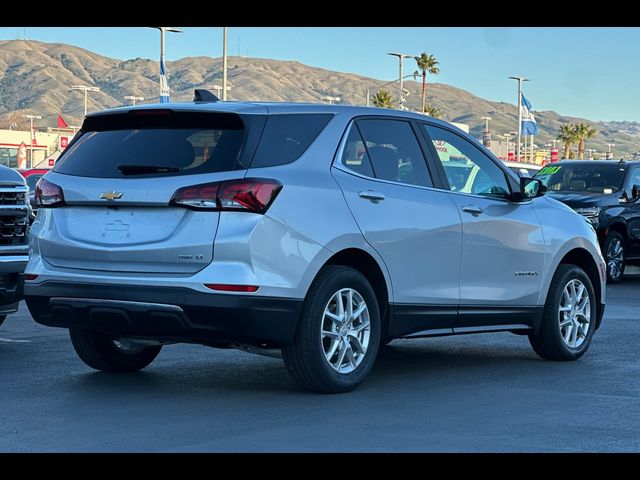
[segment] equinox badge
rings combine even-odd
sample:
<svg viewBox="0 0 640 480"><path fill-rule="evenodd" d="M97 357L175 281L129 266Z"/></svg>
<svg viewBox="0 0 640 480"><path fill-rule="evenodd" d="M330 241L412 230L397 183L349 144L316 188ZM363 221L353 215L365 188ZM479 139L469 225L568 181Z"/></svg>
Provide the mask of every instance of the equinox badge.
<svg viewBox="0 0 640 480"><path fill-rule="evenodd" d="M116 192L115 190L111 192L104 192L100 195L100 199L104 199L109 201L113 201L119 199L124 195L120 192Z"/></svg>

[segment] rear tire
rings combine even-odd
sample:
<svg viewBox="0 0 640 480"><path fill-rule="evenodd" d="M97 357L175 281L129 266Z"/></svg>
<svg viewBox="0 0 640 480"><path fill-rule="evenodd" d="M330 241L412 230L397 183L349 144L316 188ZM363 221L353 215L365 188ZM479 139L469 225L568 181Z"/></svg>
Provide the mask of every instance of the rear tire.
<svg viewBox="0 0 640 480"><path fill-rule="evenodd" d="M378 303L374 292L369 282L360 272L350 267L330 265L322 269L309 289L300 318L295 338L293 343L283 346L282 351L285 364L292 377L308 390L320 393L339 393L353 390L362 382L373 366L380 345L381 323Z"/></svg>
<svg viewBox="0 0 640 480"><path fill-rule="evenodd" d="M603 251L607 265L607 275L608 283L614 284L620 282L623 278L625 268L626 254L625 256L626 245L623 236L618 232L614 231L610 231L606 238Z"/></svg>
<svg viewBox="0 0 640 480"><path fill-rule="evenodd" d="M149 365L157 356L161 350L161 346L142 347L133 351L129 351L118 347L110 337L102 333L77 329L69 329L70 338L76 353L85 364L94 369L106 372L132 372L140 370Z"/></svg>
<svg viewBox="0 0 640 480"><path fill-rule="evenodd" d="M591 282L585 271L576 266L561 264L558 268L551 283L545 306L541 324L537 333L529 335L529 340L535 352L544 359L559 361L575 360L582 356L588 349L594 335L597 316L597 308L595 292Z"/></svg>

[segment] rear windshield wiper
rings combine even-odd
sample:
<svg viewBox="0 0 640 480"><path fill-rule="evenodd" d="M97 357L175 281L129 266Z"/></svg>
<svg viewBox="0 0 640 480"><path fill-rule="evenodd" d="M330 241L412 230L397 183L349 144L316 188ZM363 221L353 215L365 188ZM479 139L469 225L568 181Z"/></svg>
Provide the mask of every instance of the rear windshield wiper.
<svg viewBox="0 0 640 480"><path fill-rule="evenodd" d="M133 165L123 164L121 165L117 165L118 170L124 175L137 175L155 173L164 173L177 172L181 169L175 167L167 166L141 165Z"/></svg>

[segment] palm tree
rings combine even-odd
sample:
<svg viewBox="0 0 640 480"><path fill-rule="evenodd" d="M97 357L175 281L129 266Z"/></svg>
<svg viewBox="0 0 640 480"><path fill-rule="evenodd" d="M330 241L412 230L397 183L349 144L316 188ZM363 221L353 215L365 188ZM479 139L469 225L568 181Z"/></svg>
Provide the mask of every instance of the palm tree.
<svg viewBox="0 0 640 480"><path fill-rule="evenodd" d="M426 77L427 73L434 75L438 74L440 70L438 66L438 60L432 55L430 55L424 52L419 56L414 57L417 63L418 68L422 73L422 98L421 111L426 114Z"/></svg>
<svg viewBox="0 0 640 480"><path fill-rule="evenodd" d="M564 143L564 151L563 158L568 159L570 154L571 146L578 141L576 133L576 125L571 123L560 125L560 133L556 138Z"/></svg>
<svg viewBox="0 0 640 480"><path fill-rule="evenodd" d="M373 95L371 100L374 106L382 108L393 108L393 98L389 91L382 89L377 92L377 93Z"/></svg>
<svg viewBox="0 0 640 480"><path fill-rule="evenodd" d="M434 118L442 118L443 116L443 111L432 104L425 104L427 105L423 107L423 113Z"/></svg>
<svg viewBox="0 0 640 480"><path fill-rule="evenodd" d="M578 155L580 160L584 159L585 148L585 144L586 140L594 137L598 133L597 130L590 125L583 122L580 122L574 126L575 129L576 139L578 143Z"/></svg>

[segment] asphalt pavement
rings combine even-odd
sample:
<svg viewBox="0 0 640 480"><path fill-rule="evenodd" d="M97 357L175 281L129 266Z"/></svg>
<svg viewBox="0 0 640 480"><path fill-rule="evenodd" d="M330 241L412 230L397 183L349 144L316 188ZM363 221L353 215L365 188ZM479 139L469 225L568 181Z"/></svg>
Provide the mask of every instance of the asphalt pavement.
<svg viewBox="0 0 640 480"><path fill-rule="evenodd" d="M320 395L304 392L289 378L282 361L231 350L216 350L198 346L178 345L165 347L151 366L136 374L108 374L91 371L75 355L66 331L35 325L24 305L0 327L0 452L375 452L640 452L640 436L640 273L637 269L620 284L609 286L605 318L587 354L575 362L550 362L537 358L525 337L506 333L395 341L387 349L364 384L355 392L339 395Z"/></svg>

